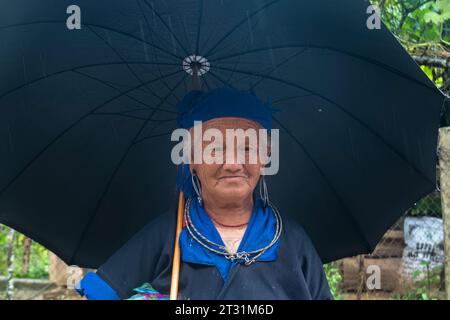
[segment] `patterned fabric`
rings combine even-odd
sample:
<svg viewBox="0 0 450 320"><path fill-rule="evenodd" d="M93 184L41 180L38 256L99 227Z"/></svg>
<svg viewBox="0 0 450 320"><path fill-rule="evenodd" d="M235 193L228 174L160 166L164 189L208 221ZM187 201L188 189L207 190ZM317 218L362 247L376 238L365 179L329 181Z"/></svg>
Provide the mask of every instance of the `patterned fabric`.
<svg viewBox="0 0 450 320"><path fill-rule="evenodd" d="M138 293L125 300L169 300L169 295L166 295L158 293L149 283L145 283L141 286L133 290Z"/></svg>

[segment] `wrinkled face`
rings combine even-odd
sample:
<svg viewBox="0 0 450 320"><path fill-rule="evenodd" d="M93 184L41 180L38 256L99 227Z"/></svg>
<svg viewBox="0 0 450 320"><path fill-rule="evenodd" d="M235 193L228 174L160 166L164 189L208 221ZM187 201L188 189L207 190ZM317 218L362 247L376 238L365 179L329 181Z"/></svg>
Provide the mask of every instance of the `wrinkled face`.
<svg viewBox="0 0 450 320"><path fill-rule="evenodd" d="M233 202L240 202L252 196L253 191L257 184L260 176L261 163L258 154L258 142L250 139L240 139L230 133L227 129L240 129L244 130L251 129L257 131L262 128L259 124L253 121L241 118L228 117L209 120L203 123L203 132L209 129L215 129L220 131L223 137L222 147L216 147L211 149L211 155L216 156L218 151L223 153L223 163L216 163L208 164L204 161L200 164L191 164L191 171L195 172L201 182L202 196L206 204L208 201ZM215 141L202 141L203 150L207 149L209 145ZM226 142L231 139L235 141L232 145L234 152L230 152L230 144ZM245 154L245 161L239 160L238 154ZM228 152L233 157L227 156ZM254 156L253 160L250 159Z"/></svg>

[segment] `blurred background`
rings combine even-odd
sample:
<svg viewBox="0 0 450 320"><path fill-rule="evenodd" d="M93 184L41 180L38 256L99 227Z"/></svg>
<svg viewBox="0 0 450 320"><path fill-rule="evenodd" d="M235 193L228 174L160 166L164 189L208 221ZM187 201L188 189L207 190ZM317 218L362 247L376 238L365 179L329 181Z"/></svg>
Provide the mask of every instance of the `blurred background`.
<svg viewBox="0 0 450 320"><path fill-rule="evenodd" d="M444 229L442 203L439 180L433 193L422 199L406 212L400 220L396 222L380 241L374 252L370 255L351 257L325 265L328 280L336 299L401 299L412 300L446 299L444 262L446 257L444 243ZM426 74L444 92L450 95L450 0L371 0L379 8L383 21ZM0 224L0 299L80 299L72 287L88 270L67 266L56 256L34 241L6 226ZM450 126L450 111L442 116L442 126ZM440 177L439 164L436 169Z"/></svg>

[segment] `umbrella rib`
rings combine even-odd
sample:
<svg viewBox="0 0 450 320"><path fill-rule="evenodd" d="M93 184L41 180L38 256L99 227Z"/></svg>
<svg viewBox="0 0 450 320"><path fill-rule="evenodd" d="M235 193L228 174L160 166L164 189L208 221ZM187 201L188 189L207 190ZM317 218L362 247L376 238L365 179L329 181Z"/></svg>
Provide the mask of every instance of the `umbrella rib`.
<svg viewBox="0 0 450 320"><path fill-rule="evenodd" d="M171 90L171 89L168 83L167 83L164 78L162 81L167 90ZM152 47L153 51L154 57L157 62L158 60L157 53L154 47L153 49ZM177 101L179 103L181 100L175 92L174 91L173 95ZM162 74L161 69L159 64L157 64L157 68L158 72L160 75ZM153 36L151 32L150 35L151 39L153 39Z"/></svg>
<svg viewBox="0 0 450 320"><path fill-rule="evenodd" d="M136 102L145 106L145 109L150 110L156 110L168 113L174 114L178 113L177 112L169 110L162 108L156 108L151 106L144 102L143 102L129 94L125 94L125 96ZM73 71L73 72L85 77L86 77L99 82L104 85L109 87L115 90L115 91L122 92L120 89L114 86L103 80L84 73L82 72L77 71ZM156 98L161 99L160 97L156 96Z"/></svg>
<svg viewBox="0 0 450 320"><path fill-rule="evenodd" d="M272 70L268 71L268 74L272 74L276 69L286 63L293 58L305 52L308 48L303 48L303 49L290 57L288 57L275 66ZM252 75L246 75L232 82L233 84L236 83L243 81L245 79L252 77ZM251 88L253 88L253 89L261 83L264 79L262 77L257 83L252 85ZM227 83L230 83L232 75L235 73L234 70L233 71L229 78L228 77ZM239 56L238 58L240 61L241 56ZM235 64L234 69L236 69L237 65L236 66Z"/></svg>
<svg viewBox="0 0 450 320"><path fill-rule="evenodd" d="M168 133L157 134L149 136L144 137L140 139L133 143L135 144L132 145L136 145L145 141L153 138L160 137L168 135L170 135L173 133L171 132L166 132Z"/></svg>
<svg viewBox="0 0 450 320"><path fill-rule="evenodd" d="M407 160L404 156L380 135L367 124L363 121L343 108L342 106L330 99L314 91L301 86L291 82L278 78L262 74L252 73L254 72L245 71L239 70L241 71L236 71L237 73L250 74L255 76L260 77L294 87L310 93L321 98L326 101L335 106L341 111L349 117L354 120L369 131L372 135L379 139L384 144L395 154L409 166L418 174L423 177L430 183L434 186L435 184L423 173L413 164ZM216 69L229 70L228 68L216 67Z"/></svg>
<svg viewBox="0 0 450 320"><path fill-rule="evenodd" d="M201 27L203 16L204 0L200 0L199 11L199 15L197 27L196 47L195 55L199 55L199 45L200 39Z"/></svg>
<svg viewBox="0 0 450 320"><path fill-rule="evenodd" d="M92 110L86 113L61 132L53 139L48 143L27 163L7 184L7 185L0 190L0 198L6 190L30 167L32 163L38 159L43 154L55 143L63 136L82 121L107 104L118 99L119 98L132 91L137 89L143 85L139 85L135 87L120 93L116 95L104 102L97 106ZM177 71L170 74L165 75L168 77L176 74L182 71ZM158 78L148 81L147 83L155 82L161 80Z"/></svg>
<svg viewBox="0 0 450 320"><path fill-rule="evenodd" d="M155 29L153 28L152 28L148 19L140 2L142 0L136 0L136 2L139 7L140 11L149 30L149 31ZM157 31L153 33L158 36L158 40L165 43L162 44L165 46L170 46L170 42L167 40L158 35ZM152 33L154 32L150 32L150 36ZM144 39L146 38L144 37L143 37ZM154 43L153 41L152 43Z"/></svg>
<svg viewBox="0 0 450 320"><path fill-rule="evenodd" d="M132 143L133 147L134 146L141 142L141 140L143 140L147 138L151 138L156 137L167 135L167 133L164 133L160 134L156 134L148 136L148 135L143 137L139 139L136 138ZM149 128L149 133L153 132L155 130L159 127L160 127L163 122L156 122L154 125ZM184 78L188 77L187 76L186 74ZM179 85L176 85L177 89ZM171 91L173 90L168 90ZM173 119L176 120L178 119Z"/></svg>
<svg viewBox="0 0 450 320"><path fill-rule="evenodd" d="M101 112L103 113L94 113L91 115L110 116L114 116L128 118L140 120L147 120L147 118L146 117L142 117L131 115L126 115L128 114L109 112L111 113L105 112ZM163 123L165 123L178 120L175 118L173 119L164 119L156 120L158 119L153 120L149 120L152 122Z"/></svg>
<svg viewBox="0 0 450 320"><path fill-rule="evenodd" d="M82 23L82 26L91 26L107 30L130 38L139 41L159 50L177 59L182 61L183 57L179 56L156 45L126 32L102 25L86 23ZM67 21L51 20L44 20L42 21L35 21L17 24L6 25L4 26L0 26L0 30L4 30L4 29L20 27L33 25L44 24L65 24Z"/></svg>
<svg viewBox="0 0 450 320"><path fill-rule="evenodd" d="M215 78L221 82L224 86L228 86L234 88L235 90L235 87L228 83L220 77L219 76L215 74L216 73L211 71L207 73L211 75Z"/></svg>
<svg viewBox="0 0 450 320"><path fill-rule="evenodd" d="M283 98L278 99L273 101L273 105L274 104L278 103L295 99L307 97L314 96L314 94L306 94L302 95L299 95Z"/></svg>
<svg viewBox="0 0 450 320"><path fill-rule="evenodd" d="M91 78L99 81L106 85L110 85L112 88L114 85L114 89L119 88L127 89L133 87L133 85L126 84L113 81L109 80L100 80L99 78L95 78L93 77ZM149 93L148 91L141 89L139 89L135 90L144 93ZM85 75L88 75L81 72L75 71L73 71L73 72ZM147 107L146 109L148 109Z"/></svg>
<svg viewBox="0 0 450 320"><path fill-rule="evenodd" d="M177 118L173 118L171 119L165 119L165 121L164 122L160 121L155 123L151 128L150 126L150 132L152 132L153 131L163 123L172 122L172 121L176 121L179 119ZM173 87L175 88L170 88L167 90L173 94L176 89L178 89L181 84L186 78L189 75L185 74L184 73L184 77L180 80L180 82ZM150 138L154 137L167 135L167 133L163 133L165 134L158 134L144 137L144 138L137 140L137 139L133 142L133 146L139 143L140 141L141 140L145 138Z"/></svg>
<svg viewBox="0 0 450 320"><path fill-rule="evenodd" d="M137 139L144 129L156 111L153 111L142 125L130 143L116 166L113 171L100 197L94 210L91 214L88 220L78 241L73 254L68 263L72 263L82 242L83 241L88 229L92 223L97 212L101 205L101 204L109 189L111 184L120 168L132 148L135 144ZM174 87L172 91L169 91L167 95L159 102L158 107L164 103L168 99L172 92L177 90L180 85L185 79L187 75L185 74L181 79Z"/></svg>
<svg viewBox="0 0 450 320"><path fill-rule="evenodd" d="M433 91L441 96L441 92L435 87L432 87L400 71L395 68L374 59L364 56L353 53L343 50L331 47L326 46L306 45L282 45L278 46L259 48L253 49L248 51L244 51L210 60L211 63L216 63L219 61L224 60L243 55L251 54L265 51L272 50L298 48L324 49L341 53L366 62L370 64L375 65L379 67L397 75L403 78L407 79Z"/></svg>
<svg viewBox="0 0 450 320"><path fill-rule="evenodd" d="M202 82L206 85L208 91L211 91L211 88L206 78L207 77L204 77Z"/></svg>
<svg viewBox="0 0 450 320"><path fill-rule="evenodd" d="M272 118L279 124L301 149L319 173L322 178L328 186L341 206L349 217L353 227L355 231L364 242L368 251L370 253L373 249L371 245L363 233L361 227L358 222L334 187L319 166L310 153L306 149L297 137L285 126L275 117Z"/></svg>
<svg viewBox="0 0 450 320"><path fill-rule="evenodd" d="M144 117L140 117L131 115L127 115L118 113L111 113L104 112L100 113L94 113L91 115L104 116L114 116L128 118L140 120L144 120L145 122L146 118Z"/></svg>
<svg viewBox="0 0 450 320"><path fill-rule="evenodd" d="M227 81L225 81L220 78L211 71L210 73L221 81L223 84L228 85L237 83L247 78L249 78L253 76L254 75L247 75L233 82L230 82L231 79L237 68L236 64L230 76ZM306 48L305 47L302 51L298 52L292 56L287 58L281 62L276 66L277 68L287 62L291 59L301 54L308 49ZM261 77L260 76L261 80L255 84L254 84L249 88L255 88L265 79ZM275 71L276 68L272 68L272 70L267 74L270 74Z"/></svg>
<svg viewBox="0 0 450 320"><path fill-rule="evenodd" d="M232 52L236 48L242 48L242 44L249 44L254 42L252 41L250 42L249 39L251 36L253 40L252 28L253 30L258 28L258 26L261 20L262 19L254 19L251 23L249 16L248 16L249 32L247 32L245 36L244 36L239 39L237 39L227 47L227 50ZM211 52L208 56L214 56L215 52Z"/></svg>
<svg viewBox="0 0 450 320"><path fill-rule="evenodd" d="M120 114L125 114L133 112L140 111L148 110L148 108L144 107L142 108L138 108L125 110L120 112ZM175 112L170 112L173 113L177 113Z"/></svg>
<svg viewBox="0 0 450 320"><path fill-rule="evenodd" d="M308 48L304 48L304 49L289 57L288 57L272 68L272 70L268 72L268 74L272 74L281 66L285 64L291 60L292 59L304 53L307 49ZM255 89L261 83L265 80L264 78L260 78L252 87L252 89Z"/></svg>
<svg viewBox="0 0 450 320"><path fill-rule="evenodd" d="M174 38L186 55L189 55L189 53L186 49L182 44L176 35L173 31L167 24L158 12L153 7L153 5L151 5L146 1L148 0L143 0L143 1L152 11L158 18L169 32Z"/></svg>
<svg viewBox="0 0 450 320"><path fill-rule="evenodd" d="M152 42L153 43L154 43L153 32L151 32L152 28L148 19L144 12L143 8L139 0L135 0L138 5L140 9L141 13L148 28L150 32L150 38ZM164 78L162 81L165 87L169 90L171 90L170 86L169 86L165 80ZM153 54L156 62L158 59L157 54L155 49L153 46ZM157 64L157 68L159 75L162 75L161 70L159 64ZM174 97L176 98L178 102L180 102L180 98L174 93Z"/></svg>
<svg viewBox="0 0 450 320"><path fill-rule="evenodd" d="M46 75L27 82L20 85L5 92L0 95L0 99L1 99L10 94L25 87L46 79L59 75L69 72L72 72L76 70L88 68L104 66L118 65L122 65L125 63L121 62L112 62L108 63L99 63L79 66L61 70L56 72L52 73ZM142 62L127 62L130 63L139 64L143 65L148 64L154 64L156 63ZM178 64L170 64L168 65L174 66L178 66Z"/></svg>
<svg viewBox="0 0 450 320"><path fill-rule="evenodd" d="M91 24L88 25L100 28L101 28L130 37L131 38L149 45L155 49L157 49L181 61L183 60L183 58L173 53L158 46L157 46L153 43L148 43L150 42L144 40L125 32L101 25Z"/></svg>
<svg viewBox="0 0 450 320"><path fill-rule="evenodd" d="M138 81L138 82L143 83L143 80L140 78L123 57L112 45L96 32L91 28L93 27L88 26L88 29L95 35L105 43L110 49L112 51L117 55L122 62L124 62L127 68L131 73ZM146 86L144 86L145 89L159 99L162 99L155 92Z"/></svg>
<svg viewBox="0 0 450 320"><path fill-rule="evenodd" d="M226 16L224 15L222 15L220 21L215 21L215 22L212 27L207 29L209 29L208 36L204 42L202 47L206 48L207 44L209 44L214 35L216 35L218 26L220 26L224 24L224 18L226 21Z"/></svg>
<svg viewBox="0 0 450 320"><path fill-rule="evenodd" d="M235 74L235 69L236 71L239 64L241 61L241 57L238 57L238 58L234 64L233 69L233 70L230 74L227 80L226 81L227 83L231 83L231 80L234 74Z"/></svg>
<svg viewBox="0 0 450 320"><path fill-rule="evenodd" d="M134 146L144 141L145 140L158 137L169 135L171 135L171 132L167 133L164 133L151 135L149 136L145 136L139 139L137 139L131 144ZM157 123L150 128L150 132L154 131L157 127L161 125L164 122L158 121L155 122ZM170 121L174 121L178 119L174 119ZM172 91L172 89L168 90L171 91ZM164 121L167 122L171 122L169 121Z"/></svg>
<svg viewBox="0 0 450 320"><path fill-rule="evenodd" d="M238 65L242 62L241 61L242 56L239 56L237 60L234 64L234 70L236 70ZM239 42L242 43L248 43L248 39L250 35L249 32L246 36L244 41L242 42L240 41L235 43L239 44ZM228 78L226 82L229 83L230 83L231 80L233 75L234 75L234 71L233 71Z"/></svg>
<svg viewBox="0 0 450 320"><path fill-rule="evenodd" d="M260 8L259 8L244 18L236 25L228 32L221 38L218 41L211 49L209 49L205 55L207 57L211 56L211 52L214 50L222 43L241 26L249 19L251 18L260 12L277 3L283 1L281 0L275 0L266 4Z"/></svg>

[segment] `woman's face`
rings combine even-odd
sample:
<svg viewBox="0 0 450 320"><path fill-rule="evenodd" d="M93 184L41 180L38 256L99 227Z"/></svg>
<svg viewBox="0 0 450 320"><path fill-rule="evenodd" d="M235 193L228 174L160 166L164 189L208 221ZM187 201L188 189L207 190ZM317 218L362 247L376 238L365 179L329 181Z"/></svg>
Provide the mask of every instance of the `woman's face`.
<svg viewBox="0 0 450 320"><path fill-rule="evenodd" d="M227 158L227 153L231 151L226 143L227 129L253 129L257 131L262 128L258 123L242 118L223 118L213 119L203 123L203 131L210 129L217 129L222 133L223 139L223 163L206 164L203 160L203 164L191 164L191 169L198 177L201 183L202 197L205 202L212 201L218 201L225 203L241 202L247 199L251 199L252 193L258 182L260 175L261 163L258 156L255 157L256 161L249 161L250 155L258 152L258 143L252 143L248 139L244 139L245 143L238 143L240 139L234 139L234 158ZM238 161L237 152L245 152L245 163ZM212 142L203 142L203 151ZM216 155L213 151L211 155Z"/></svg>

